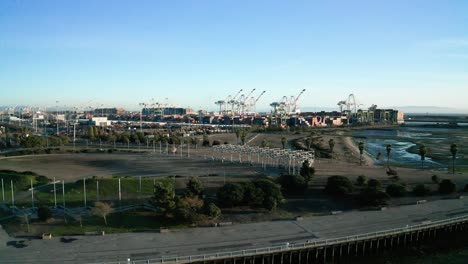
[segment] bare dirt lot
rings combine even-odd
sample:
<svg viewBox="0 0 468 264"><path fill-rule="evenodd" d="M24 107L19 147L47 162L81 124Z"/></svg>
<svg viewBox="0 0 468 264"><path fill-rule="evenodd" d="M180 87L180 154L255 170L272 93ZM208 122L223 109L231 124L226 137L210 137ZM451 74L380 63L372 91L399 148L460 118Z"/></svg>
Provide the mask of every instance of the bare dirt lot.
<svg viewBox="0 0 468 264"><path fill-rule="evenodd" d="M222 176L226 175L226 178L254 176L264 171L260 168L247 165L246 164L213 162L210 155L205 160L204 156L199 156L188 158L175 155L154 154L150 153L140 154L114 153L112 154L104 153L72 154L50 155L24 156L15 157L0 159L0 169L6 169L18 171L32 171L50 178L54 177L68 181L73 181L87 177L97 176L102 177L121 176L119 177L132 176L154 177L165 176L181 176L185 177L209 175L214 176Z"/></svg>

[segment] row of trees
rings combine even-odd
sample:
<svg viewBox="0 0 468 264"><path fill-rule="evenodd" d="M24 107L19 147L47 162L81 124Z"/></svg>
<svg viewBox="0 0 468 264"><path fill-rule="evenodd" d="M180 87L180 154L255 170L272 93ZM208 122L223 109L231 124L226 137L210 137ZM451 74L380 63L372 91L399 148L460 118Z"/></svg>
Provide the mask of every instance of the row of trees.
<svg viewBox="0 0 468 264"><path fill-rule="evenodd" d="M270 211L276 209L278 205L283 203L284 199L279 185L267 179L260 179L249 182L239 183L227 183L217 191L217 197L218 203L224 207L244 206L248 206L264 208Z"/></svg>
<svg viewBox="0 0 468 264"><path fill-rule="evenodd" d="M406 184L396 183L389 184L383 191L382 184L377 179L368 179L363 176L359 176L356 181L356 185L359 186L359 192L356 197L358 202L361 206L377 206L386 205L390 197L402 197L408 193ZM347 177L341 176L332 176L327 179L327 183L324 191L330 195L339 196L354 194L356 189L353 183ZM449 194L455 192L457 188L455 183L448 179L444 179L439 182L433 181L438 184L438 192L441 194ZM414 186L412 191L415 196L425 196L430 194L430 189L423 184L419 184Z"/></svg>

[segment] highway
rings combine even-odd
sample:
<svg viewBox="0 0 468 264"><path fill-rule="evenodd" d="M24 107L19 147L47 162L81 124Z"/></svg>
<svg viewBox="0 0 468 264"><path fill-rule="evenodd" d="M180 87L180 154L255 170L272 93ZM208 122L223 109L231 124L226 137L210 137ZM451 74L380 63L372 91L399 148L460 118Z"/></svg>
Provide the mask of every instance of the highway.
<svg viewBox="0 0 468 264"><path fill-rule="evenodd" d="M287 243L300 243L309 240L334 238L414 225L429 221L433 221L468 214L468 199L447 199L416 205L389 208L383 211L352 211L334 215L314 217L306 217L303 221L288 220L236 225L221 227L195 228L179 230L164 234L156 233L139 233L113 234L102 236L81 236L61 238L57 237L50 240L44 240L34 239L30 241L24 239L10 238L4 231L0 229L0 263L97 263L118 261L155 259L163 257L196 255L219 252L283 245Z"/></svg>

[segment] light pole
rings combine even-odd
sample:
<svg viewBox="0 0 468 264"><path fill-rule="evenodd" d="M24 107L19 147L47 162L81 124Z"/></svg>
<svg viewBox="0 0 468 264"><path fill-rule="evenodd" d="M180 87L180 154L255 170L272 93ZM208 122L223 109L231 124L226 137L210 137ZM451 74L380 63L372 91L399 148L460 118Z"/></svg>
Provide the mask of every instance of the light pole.
<svg viewBox="0 0 468 264"><path fill-rule="evenodd" d="M2 202L5 202L5 198L4 187L4 182L2 177L1 181L2 189Z"/></svg>
<svg viewBox="0 0 468 264"><path fill-rule="evenodd" d="M58 119L58 105L59 101L56 101L56 121L57 137L59 134L59 126L58 122L59 124Z"/></svg>
<svg viewBox="0 0 468 264"><path fill-rule="evenodd" d="M56 193L56 181L54 176L53 181L55 182L53 182L54 198L54 208L57 208L57 204Z"/></svg>

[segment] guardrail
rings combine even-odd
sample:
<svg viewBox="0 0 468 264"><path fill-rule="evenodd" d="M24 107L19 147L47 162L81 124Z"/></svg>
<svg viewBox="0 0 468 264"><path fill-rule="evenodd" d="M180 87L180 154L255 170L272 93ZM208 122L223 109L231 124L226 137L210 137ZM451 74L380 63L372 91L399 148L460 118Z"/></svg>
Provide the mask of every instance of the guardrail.
<svg viewBox="0 0 468 264"><path fill-rule="evenodd" d="M376 238L400 234L429 229L435 227L439 227L462 222L468 221L468 215L461 216L435 221L429 223L427 222L415 225L392 229L356 235L342 237L329 239L325 239L302 243L291 244L287 245L234 251L214 253L200 255L173 257L163 257L155 259L141 260L136 260L128 262L106 262L102 264L114 264L121 263L144 264L142 263L153 264L163 263L168 264L178 264L189 263L197 261L212 261L226 258L243 257L266 254L277 253L293 250L314 248L337 244L361 241Z"/></svg>

